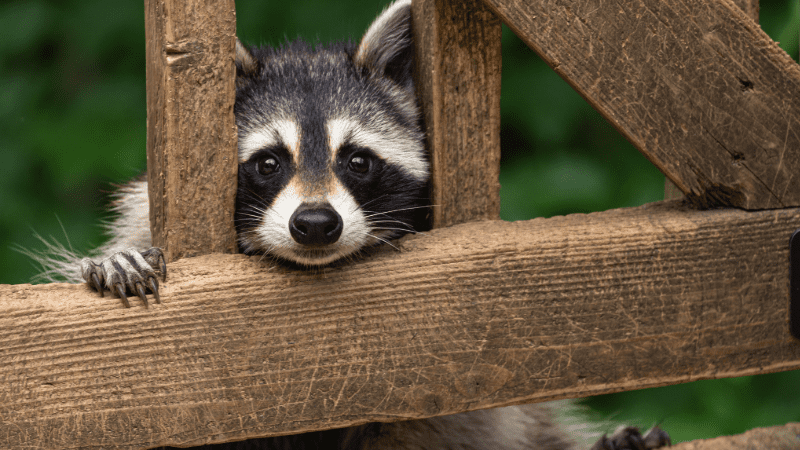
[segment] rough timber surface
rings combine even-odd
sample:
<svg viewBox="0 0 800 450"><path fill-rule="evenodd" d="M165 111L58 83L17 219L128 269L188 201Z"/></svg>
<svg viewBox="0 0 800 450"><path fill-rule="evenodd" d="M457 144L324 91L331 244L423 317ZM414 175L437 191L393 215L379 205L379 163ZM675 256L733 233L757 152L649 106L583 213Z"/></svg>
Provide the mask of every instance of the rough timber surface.
<svg viewBox="0 0 800 450"><path fill-rule="evenodd" d="M233 110L235 96L234 79L235 10L233 0L145 0L145 24L147 47L147 148L150 209L154 245L163 248L169 261L182 257L217 252L235 252L235 238L233 215L237 170L236 129Z"/></svg>
<svg viewBox="0 0 800 450"><path fill-rule="evenodd" d="M588 0L485 0L492 10L635 145L693 201L701 206L730 205L748 209L764 209L800 205L800 183L794 178L800 171L800 68L749 16L729 0L634 0L619 2Z"/></svg>
<svg viewBox="0 0 800 450"><path fill-rule="evenodd" d="M757 23L759 22L759 0L734 0L734 3L749 17ZM665 193L664 200L681 199L685 198L684 194L675 185L669 178L665 178Z"/></svg>
<svg viewBox="0 0 800 450"><path fill-rule="evenodd" d="M727 436L681 443L673 446L670 450L800 450L800 423L790 423L786 425L753 429L739 435Z"/></svg>
<svg viewBox="0 0 800 450"><path fill-rule="evenodd" d="M416 84L425 119L432 166L432 181L433 227L441 227L482 219L498 219L500 208L499 186L500 147L501 24L498 18L479 0L458 1L444 0L414 0L413 5L413 23L415 39Z"/></svg>
<svg viewBox="0 0 800 450"><path fill-rule="evenodd" d="M163 304L125 308L112 296L101 298L84 285L0 285L0 448L145 448L160 445L184 446L337 427L377 420L388 421L445 414L502 405L800 368L800 343L788 335L788 237L800 223L800 209L748 212L736 210L693 211L671 201L645 207L517 222L483 221L444 228L399 241L399 252L389 248L345 266L313 272L286 269L242 255L208 255L174 262L162 291Z"/></svg>
<svg viewBox="0 0 800 450"><path fill-rule="evenodd" d="M738 7L749 17L755 22L758 23L759 21L760 9L759 0L733 0L737 7Z"/></svg>

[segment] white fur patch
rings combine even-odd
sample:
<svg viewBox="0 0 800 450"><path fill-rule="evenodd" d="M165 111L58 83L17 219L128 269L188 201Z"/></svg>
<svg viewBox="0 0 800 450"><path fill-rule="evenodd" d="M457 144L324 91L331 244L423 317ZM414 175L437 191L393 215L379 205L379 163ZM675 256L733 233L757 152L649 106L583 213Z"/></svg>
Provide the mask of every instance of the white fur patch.
<svg viewBox="0 0 800 450"><path fill-rule="evenodd" d="M286 146L295 161L299 161L299 147L301 136L300 129L296 122L292 120L282 119L273 122L260 129L249 132L244 137L239 140L239 156L240 162L245 162L256 152L265 148L281 144Z"/></svg>
<svg viewBox="0 0 800 450"><path fill-rule="evenodd" d="M428 163L424 156L424 149L422 143L417 139L389 125L383 126L380 117L375 117L376 126L369 128L352 119L338 118L329 120L326 124L330 147L335 158L339 148L345 144L352 144L370 149L390 165L398 167L408 174L420 180L427 179L429 170ZM374 131L370 128L376 128L381 131Z"/></svg>
<svg viewBox="0 0 800 450"><path fill-rule="evenodd" d="M256 246L272 254L303 265L314 266L327 264L351 254L376 241L370 237L371 230L366 218L352 195L337 181L333 183L332 192L322 199L318 195L310 196L300 190L296 177L277 195L271 207L266 210L260 223L251 239ZM342 218L343 224L342 234L337 242L322 248L311 250L295 241L291 235L288 222L296 209L304 203L329 203Z"/></svg>

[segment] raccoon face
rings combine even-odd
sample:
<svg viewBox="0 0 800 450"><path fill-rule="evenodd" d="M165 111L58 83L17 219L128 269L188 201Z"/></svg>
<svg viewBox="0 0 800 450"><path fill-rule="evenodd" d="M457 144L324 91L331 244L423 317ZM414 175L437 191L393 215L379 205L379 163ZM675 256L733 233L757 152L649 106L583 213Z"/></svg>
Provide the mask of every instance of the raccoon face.
<svg viewBox="0 0 800 450"><path fill-rule="evenodd" d="M427 211L427 187L429 172L412 80L413 56L410 23L410 1L404 0L393 4L373 23L358 46L347 43L314 48L302 42L293 42L279 49L261 48L247 49L237 42L237 95L235 107L239 137L239 173L235 217L240 248L245 254L262 252L306 266L324 265L425 226Z"/></svg>

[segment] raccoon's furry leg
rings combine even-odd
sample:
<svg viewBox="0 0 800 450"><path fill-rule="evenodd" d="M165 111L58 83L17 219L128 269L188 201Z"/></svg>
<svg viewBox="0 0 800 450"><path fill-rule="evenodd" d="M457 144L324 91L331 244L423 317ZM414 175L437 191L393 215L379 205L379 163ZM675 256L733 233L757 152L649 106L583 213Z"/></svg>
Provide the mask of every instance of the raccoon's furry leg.
<svg viewBox="0 0 800 450"><path fill-rule="evenodd" d="M157 273L166 279L166 267L162 251L157 248L151 248L147 183L143 178L121 188L113 205L113 210L116 215L115 219L106 225L107 232L112 238L90 258L82 258L79 263L81 279L102 294L107 289L119 296L126 307L130 306L127 299L127 293L139 296L147 306L146 290L152 292L159 304ZM100 259L98 264L91 259Z"/></svg>
<svg viewBox="0 0 800 450"><path fill-rule="evenodd" d="M136 284L136 280L153 292L150 281L151 277L157 290L158 285L154 275L159 272L166 277L166 270L160 250L151 248L152 244L150 232L148 195L147 183L143 177L120 188L115 195L112 211L115 215L114 219L105 224L106 233L110 238L108 242L88 255L79 255L70 249L57 242L42 239L46 246L45 252L24 251L43 267L42 273L37 277L39 281L53 282L62 281L79 283L84 281L102 293L105 287L120 296L117 283L121 283L125 292L141 296ZM131 255L131 250L151 249L140 253L136 250L136 256ZM121 296L123 303L127 304L127 298ZM108 270L102 271L104 266L108 266ZM101 262L96 265L92 260ZM135 275L131 271L131 266Z"/></svg>

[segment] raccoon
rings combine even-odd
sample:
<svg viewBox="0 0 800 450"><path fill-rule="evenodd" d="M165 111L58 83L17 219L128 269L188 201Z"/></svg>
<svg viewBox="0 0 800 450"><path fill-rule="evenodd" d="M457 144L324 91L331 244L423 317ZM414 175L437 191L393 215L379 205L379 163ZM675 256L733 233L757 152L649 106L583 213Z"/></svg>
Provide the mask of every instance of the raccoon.
<svg viewBox="0 0 800 450"><path fill-rule="evenodd" d="M366 249L427 227L429 168L420 113L414 93L411 0L399 0L389 6L371 25L359 43L338 43L315 47L298 40L276 49L248 47L236 41L236 100L234 110L238 128L239 162L235 218L239 250L247 254L263 254L303 269L344 262ZM576 406L565 401L547 404L515 406L412 421L369 424L343 429L205 447L210 448L357 449L525 449L562 450L586 448L594 433L579 421ZM140 179L121 189L114 209L118 218L108 226L113 238L90 259L69 254L47 260L50 275L58 273L73 281L84 281L99 292L112 291L129 307L127 295L137 295L146 305L148 289L159 303L157 274L166 275L166 265L160 249L151 247L146 181ZM597 441L593 449L656 448L670 441L658 427L643 435L630 426Z"/></svg>

